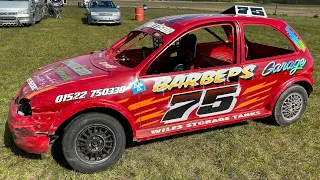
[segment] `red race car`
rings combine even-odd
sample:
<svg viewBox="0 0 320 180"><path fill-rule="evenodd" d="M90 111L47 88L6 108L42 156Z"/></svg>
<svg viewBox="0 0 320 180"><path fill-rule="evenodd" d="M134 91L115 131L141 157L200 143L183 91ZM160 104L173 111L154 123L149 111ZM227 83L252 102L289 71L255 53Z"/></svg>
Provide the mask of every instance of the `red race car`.
<svg viewBox="0 0 320 180"><path fill-rule="evenodd" d="M308 97L312 91L314 82L312 78L314 62L307 47L297 33L287 24L280 20L267 18L263 7L234 6L221 14L194 14L163 17L148 22L132 31L106 50L101 50L88 54L63 60L38 69L24 84L10 104L8 124L18 146L25 151L33 153L47 153L50 143L58 137L62 139L62 151L67 161L75 170L85 173L91 173L110 167L116 163L122 155L128 140L140 141L253 119L268 117L279 125L283 126L292 124L299 120L306 109Z"/></svg>

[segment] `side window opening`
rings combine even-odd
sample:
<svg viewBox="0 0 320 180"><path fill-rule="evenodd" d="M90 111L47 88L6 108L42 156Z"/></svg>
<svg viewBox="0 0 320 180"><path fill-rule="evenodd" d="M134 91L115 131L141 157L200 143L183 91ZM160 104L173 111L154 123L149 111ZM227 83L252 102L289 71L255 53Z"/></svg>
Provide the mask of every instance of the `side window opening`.
<svg viewBox="0 0 320 180"><path fill-rule="evenodd" d="M244 27L245 41L245 59L248 60L253 60L271 57L274 57L293 53L294 49L292 45L286 37L275 29L272 28L268 26L254 25L247 25Z"/></svg>
<svg viewBox="0 0 320 180"><path fill-rule="evenodd" d="M233 64L235 62L234 57L234 44L233 46L234 38L234 31L232 26L228 24L221 25L216 25L195 30L185 35L176 41L168 48L152 63L148 69L146 74L149 75L163 73L167 73L180 71L184 71L221 66Z"/></svg>

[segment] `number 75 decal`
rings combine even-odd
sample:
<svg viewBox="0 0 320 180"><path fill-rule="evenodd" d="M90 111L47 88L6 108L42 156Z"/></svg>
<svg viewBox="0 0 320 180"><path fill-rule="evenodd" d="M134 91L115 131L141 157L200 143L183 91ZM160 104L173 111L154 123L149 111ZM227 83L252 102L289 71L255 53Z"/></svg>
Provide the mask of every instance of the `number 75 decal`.
<svg viewBox="0 0 320 180"><path fill-rule="evenodd" d="M169 107L170 109L166 112L161 121L165 123L170 123L187 120L191 112L197 109L196 115L200 117L204 117L216 115L226 113L232 111L237 101L237 97L240 93L241 89L239 85L232 85L230 86L226 86L217 88L213 88L204 90L200 90L191 92L176 94L172 95L171 99L169 103Z"/></svg>
<svg viewBox="0 0 320 180"><path fill-rule="evenodd" d="M243 6L235 6L236 10L236 14L238 15L242 15L257 16L267 17L267 16L263 7L259 7Z"/></svg>

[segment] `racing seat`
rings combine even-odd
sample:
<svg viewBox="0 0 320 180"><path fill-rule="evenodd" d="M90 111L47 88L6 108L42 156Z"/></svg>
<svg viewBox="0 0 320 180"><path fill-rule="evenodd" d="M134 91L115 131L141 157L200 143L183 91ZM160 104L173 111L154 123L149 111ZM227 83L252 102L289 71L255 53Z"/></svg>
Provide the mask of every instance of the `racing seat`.
<svg viewBox="0 0 320 180"><path fill-rule="evenodd" d="M197 39L196 35L192 34L187 34L181 39L178 54L178 65L181 64L185 65L184 66L184 70L188 70L196 68L198 68L194 61L196 53L196 45Z"/></svg>

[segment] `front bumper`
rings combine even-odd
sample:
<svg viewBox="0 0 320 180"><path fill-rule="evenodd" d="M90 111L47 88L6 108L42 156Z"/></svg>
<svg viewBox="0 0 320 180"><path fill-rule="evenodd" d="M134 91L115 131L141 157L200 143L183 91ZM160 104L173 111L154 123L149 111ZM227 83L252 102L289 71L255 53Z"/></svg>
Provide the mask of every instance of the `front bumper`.
<svg viewBox="0 0 320 180"><path fill-rule="evenodd" d="M121 15L115 16L110 16L94 15L89 15L91 16L87 19L89 19L90 23L105 24L118 24L122 22L121 17Z"/></svg>
<svg viewBox="0 0 320 180"><path fill-rule="evenodd" d="M0 26L21 26L25 24L31 24L33 21L33 14L18 14L16 15L1 15L0 18Z"/></svg>
<svg viewBox="0 0 320 180"><path fill-rule="evenodd" d="M9 112L8 117L8 125L11 132L14 138L16 145L25 151L31 153L35 153L39 154L43 153L47 153L49 148L49 144L50 138L45 134L41 134L37 133L33 124L33 121L32 116L24 116L17 114L18 106L13 99L10 104Z"/></svg>

